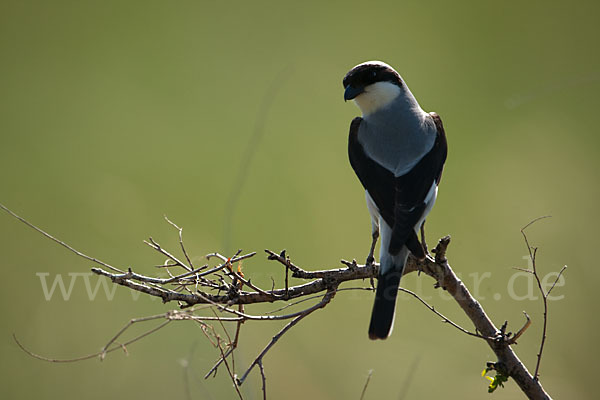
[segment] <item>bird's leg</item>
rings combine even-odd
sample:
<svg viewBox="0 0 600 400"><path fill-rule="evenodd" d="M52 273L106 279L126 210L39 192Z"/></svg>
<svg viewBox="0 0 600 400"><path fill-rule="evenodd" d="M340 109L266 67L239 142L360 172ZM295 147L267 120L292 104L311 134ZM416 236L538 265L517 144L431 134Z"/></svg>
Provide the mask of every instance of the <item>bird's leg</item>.
<svg viewBox="0 0 600 400"><path fill-rule="evenodd" d="M366 260L366 265L370 265L374 263L374 254L375 248L379 235L379 231L378 229L374 229L372 233L372 242L369 254Z"/></svg>
<svg viewBox="0 0 600 400"><path fill-rule="evenodd" d="M429 254L425 238L425 230L424 232L425 221L423 221L423 222L420 229L421 237L421 244L426 255Z"/></svg>

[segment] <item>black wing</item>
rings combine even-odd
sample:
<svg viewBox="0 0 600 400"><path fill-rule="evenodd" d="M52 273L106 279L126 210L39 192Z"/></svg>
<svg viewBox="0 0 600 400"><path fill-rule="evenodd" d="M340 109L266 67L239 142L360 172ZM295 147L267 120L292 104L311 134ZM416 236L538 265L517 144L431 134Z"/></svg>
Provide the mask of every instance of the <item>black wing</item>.
<svg viewBox="0 0 600 400"><path fill-rule="evenodd" d="M358 140L358 131L362 118L358 117L353 120L351 124L349 138L349 158L352 166L363 186L368 192L377 206L382 217L392 229L392 237L389 247L390 254L397 254L404 244L418 258L424 257L424 253L414 231L414 227L422 216L426 206L424 201L429 190L434 182L439 183L447 152L447 143L441 119L437 114L431 113L437 129L437 137L431 150L407 174L397 177L391 172L367 156Z"/></svg>

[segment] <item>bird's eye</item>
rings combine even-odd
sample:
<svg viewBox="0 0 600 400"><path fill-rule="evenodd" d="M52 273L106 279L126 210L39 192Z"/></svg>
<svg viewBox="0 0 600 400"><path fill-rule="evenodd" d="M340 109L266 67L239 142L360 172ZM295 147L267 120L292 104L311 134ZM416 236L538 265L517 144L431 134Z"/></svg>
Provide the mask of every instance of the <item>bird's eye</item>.
<svg viewBox="0 0 600 400"><path fill-rule="evenodd" d="M372 71L371 75L372 75L373 78L377 76L377 71Z"/></svg>

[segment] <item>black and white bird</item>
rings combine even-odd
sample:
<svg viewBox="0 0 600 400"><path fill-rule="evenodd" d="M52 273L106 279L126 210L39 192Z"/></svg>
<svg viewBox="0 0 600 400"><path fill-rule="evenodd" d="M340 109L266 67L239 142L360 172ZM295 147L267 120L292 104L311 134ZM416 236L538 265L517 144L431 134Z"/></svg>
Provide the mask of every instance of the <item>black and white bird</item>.
<svg viewBox="0 0 600 400"><path fill-rule="evenodd" d="M385 339L391 334L394 320L396 298L400 281L409 252L419 259L424 259L425 251L417 235L434 204L447 152L447 143L441 119L436 113L428 113L423 110L399 74L391 67L383 62L372 61L360 64L349 71L343 80L345 101L354 100L362 112L362 117L357 117L351 122L348 147L350 163L366 192L366 200L372 223L372 244L366 263L374 262L373 254L377 238L381 236L380 263L378 281L369 329L369 339Z"/></svg>

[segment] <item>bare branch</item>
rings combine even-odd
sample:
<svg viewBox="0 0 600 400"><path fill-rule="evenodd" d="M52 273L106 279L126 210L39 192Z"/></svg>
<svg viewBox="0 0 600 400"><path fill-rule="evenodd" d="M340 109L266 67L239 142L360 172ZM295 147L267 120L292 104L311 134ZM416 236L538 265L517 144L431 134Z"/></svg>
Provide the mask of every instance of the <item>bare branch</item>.
<svg viewBox="0 0 600 400"><path fill-rule="evenodd" d="M183 311L174 310L161 315L132 319L112 337L100 352L70 360L59 360L40 356L29 351L14 337L18 345L29 355L49 362L71 362L97 357L102 358L108 353L118 349L126 350L126 346L162 328L172 321L189 320L197 322L204 333L220 352L220 358L206 376L216 373L218 366L224 363L240 398L242 397L239 387L257 365L260 372L263 385L263 398L266 398L266 378L263 365L264 357L281 337L303 319L318 309L325 307L339 290L372 290L372 288L338 288L344 282L367 279L371 280L378 275L378 264L360 265L355 262L342 261L343 268L309 271L305 270L294 264L286 254L266 250L269 260L276 261L285 268L285 287L266 291L253 284L240 270L233 269L232 264L252 256L256 253L241 255L241 249L232 257L225 257L218 253L210 253L206 259L217 258L221 263L211 268L207 265L195 269L183 243L182 229L167 219L179 231L179 243L186 261L181 261L151 238L146 243L160 254L168 258L166 265L168 278L150 277L133 272L131 268L124 272L96 259L82 253L31 224L11 211L0 205L9 214L79 256L117 272L113 273L100 268L91 268L94 273L110 278L114 283L148 295L161 298L163 302L177 301ZM544 291L537 272L536 259L537 249L530 245L525 230L533 221L521 229L533 266L532 270L544 299L544 319L543 336L533 377L513 351L511 347L529 326L530 319L512 339L505 333L506 323L500 330L494 325L481 306L451 269L445 254L450 241L450 236L443 237L432 251L435 257L427 256L422 262L410 256L405 266L404 275L416 271L431 276L435 281L435 286L448 292L474 325L475 331L471 332L447 318L413 292L401 289L417 299L445 322L466 334L485 340L499 359L495 364L507 376L511 376L527 396L534 399L550 399L537 378L546 335L547 315L547 297L557 284L566 266L559 273L549 290ZM291 320L271 339L238 380L235 370L234 352L238 342L242 323L247 320L260 321L274 321ZM161 324L122 344L116 342L128 328L138 322L155 320L165 318ZM268 303L292 299L296 301L261 315L255 315L245 311L243 304ZM280 314L284 309L313 298L318 294L323 296L318 303L296 312L285 314ZM217 322L221 324L228 339L227 344L216 333L209 322ZM233 341L224 325L227 321L236 323L236 331ZM183 274L174 275L167 269L176 266L186 269ZM290 278L303 279L309 281L291 286ZM202 310L210 310L213 315L199 315Z"/></svg>
<svg viewBox="0 0 600 400"><path fill-rule="evenodd" d="M559 272L555 280L551 286L546 293L546 296L549 296L551 292L555 287L560 278L563 273L567 268L567 265L564 265Z"/></svg>
<svg viewBox="0 0 600 400"><path fill-rule="evenodd" d="M318 293L327 289L327 282L340 283L360 279L367 279L376 275L377 265L359 266L354 269L345 268L311 272L304 271L300 269L292 273L292 277L306 277L311 280L314 275L315 281L283 289L257 292L245 292L222 295L217 295L201 292L192 295L164 289L159 289L136 283L131 280L142 275L131 275L131 279L126 275L112 274L99 268L92 268L93 273L109 277L114 283L160 298L165 302L176 301L182 302L189 306L197 304L246 304L271 302L280 298L290 299ZM197 275L204 276L225 268L225 263L221 265ZM238 257L236 261L243 258Z"/></svg>
<svg viewBox="0 0 600 400"><path fill-rule="evenodd" d="M522 228L521 229L521 233L523 233L523 231L527 229L527 228L540 220L553 217L550 215L544 215L546 216L541 216L536 218L532 220L528 223Z"/></svg>

